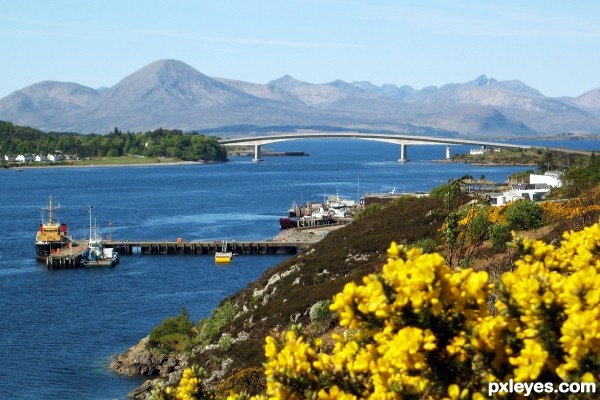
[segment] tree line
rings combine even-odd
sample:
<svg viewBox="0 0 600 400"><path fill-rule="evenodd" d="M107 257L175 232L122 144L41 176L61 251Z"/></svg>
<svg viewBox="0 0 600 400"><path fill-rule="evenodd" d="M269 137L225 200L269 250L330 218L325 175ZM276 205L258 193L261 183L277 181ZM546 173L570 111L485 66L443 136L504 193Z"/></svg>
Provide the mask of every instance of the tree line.
<svg viewBox="0 0 600 400"><path fill-rule="evenodd" d="M60 153L64 155L76 155L81 158L94 157L117 157L127 155L136 155L150 157L167 157L190 161L227 161L227 152L225 147L218 143L218 138L195 133L184 133L180 130L158 129L151 131L134 133L129 131L123 132L115 128L113 132L105 135L93 134L82 134L70 132L45 132L29 127L18 126L8 122L0 121L0 156L8 155L15 156L19 154L36 154L43 155Z"/></svg>

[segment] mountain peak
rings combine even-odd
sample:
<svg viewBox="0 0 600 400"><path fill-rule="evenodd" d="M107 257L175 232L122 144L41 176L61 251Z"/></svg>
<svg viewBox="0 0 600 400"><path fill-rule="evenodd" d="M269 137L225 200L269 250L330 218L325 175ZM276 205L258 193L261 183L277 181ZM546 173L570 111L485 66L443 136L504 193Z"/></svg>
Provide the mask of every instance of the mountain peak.
<svg viewBox="0 0 600 400"><path fill-rule="evenodd" d="M184 76L205 79L210 79L210 78L202 74L187 64L181 61L169 59L163 59L151 63L140 69L122 80L119 84L128 80L138 81L138 79L144 80L146 84L153 83L153 84L166 82L173 79L179 79Z"/></svg>
<svg viewBox="0 0 600 400"><path fill-rule="evenodd" d="M308 84L298 80L287 74L277 79L269 82L266 85L270 86L285 90L290 90L300 86L304 86Z"/></svg>
<svg viewBox="0 0 600 400"><path fill-rule="evenodd" d="M498 83L498 81L493 78L489 78L484 74L482 74L474 80L467 83L476 86L488 86L493 85Z"/></svg>

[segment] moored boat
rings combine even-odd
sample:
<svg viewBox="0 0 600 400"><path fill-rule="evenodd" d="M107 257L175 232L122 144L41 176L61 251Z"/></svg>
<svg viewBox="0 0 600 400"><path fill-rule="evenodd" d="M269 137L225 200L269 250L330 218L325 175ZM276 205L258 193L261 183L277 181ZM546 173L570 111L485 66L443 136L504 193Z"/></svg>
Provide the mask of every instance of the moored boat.
<svg viewBox="0 0 600 400"><path fill-rule="evenodd" d="M221 251L216 251L215 254L215 263L230 263L233 256L233 252L229 251L227 251L227 240L223 241Z"/></svg>
<svg viewBox="0 0 600 400"><path fill-rule="evenodd" d="M119 254L112 248L105 248L103 244L103 240L98 231L97 225L92 226L92 220L91 216L93 208L91 205L89 209L90 217L90 229L88 245L82 254L81 262L81 266L86 268L109 267L114 267L119 261Z"/></svg>
<svg viewBox="0 0 600 400"><path fill-rule="evenodd" d="M295 218L289 218L283 217L279 219L280 227L282 229L288 229L293 228L297 226L297 219Z"/></svg>
<svg viewBox="0 0 600 400"><path fill-rule="evenodd" d="M292 202L292 203L289 209L288 210L288 217L292 218L293 217L297 217L300 213L300 209L296 202Z"/></svg>
<svg viewBox="0 0 600 400"><path fill-rule="evenodd" d="M48 258L47 257L56 252L60 252L61 249L67 247L73 241L69 233L67 224L61 224L56 218L55 211L59 210L61 206L55 207L53 204L52 196L49 196L49 202L47 207L43 207L42 211L46 210L48 212L45 220L42 214L42 221L36 234L35 245L36 259L44 261Z"/></svg>

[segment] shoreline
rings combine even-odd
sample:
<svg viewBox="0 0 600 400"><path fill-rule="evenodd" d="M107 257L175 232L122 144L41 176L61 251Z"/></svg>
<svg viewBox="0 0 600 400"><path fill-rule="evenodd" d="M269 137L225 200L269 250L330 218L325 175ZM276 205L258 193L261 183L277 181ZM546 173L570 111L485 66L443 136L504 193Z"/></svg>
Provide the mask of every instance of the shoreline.
<svg viewBox="0 0 600 400"><path fill-rule="evenodd" d="M267 241L278 242L297 242L316 243L325 237L331 232L348 225L349 224L341 224L339 225L328 225L306 228L292 228L280 230L278 234Z"/></svg>
<svg viewBox="0 0 600 400"><path fill-rule="evenodd" d="M49 165L32 165L12 166L8 166L0 169L17 171L21 170L30 169L55 168L91 168L114 167L134 167L138 166L142 167L153 166L164 166L187 165L217 163L221 162L207 162L185 161L169 161L167 162L158 162L136 163L117 163L95 164L71 164Z"/></svg>

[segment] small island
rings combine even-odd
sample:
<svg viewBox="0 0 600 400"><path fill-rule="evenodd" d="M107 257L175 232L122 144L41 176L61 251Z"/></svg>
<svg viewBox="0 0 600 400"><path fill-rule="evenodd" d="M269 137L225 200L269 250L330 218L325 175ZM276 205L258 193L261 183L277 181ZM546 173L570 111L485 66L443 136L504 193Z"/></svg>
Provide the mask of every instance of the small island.
<svg viewBox="0 0 600 400"><path fill-rule="evenodd" d="M591 154L586 151L579 151L568 149L551 149L537 148L533 149L499 148L482 147L471 149L468 154L457 154L447 160L438 160L438 162L450 162L467 163L475 165L500 165L529 166L537 168L541 171L561 170L581 159L587 157Z"/></svg>

